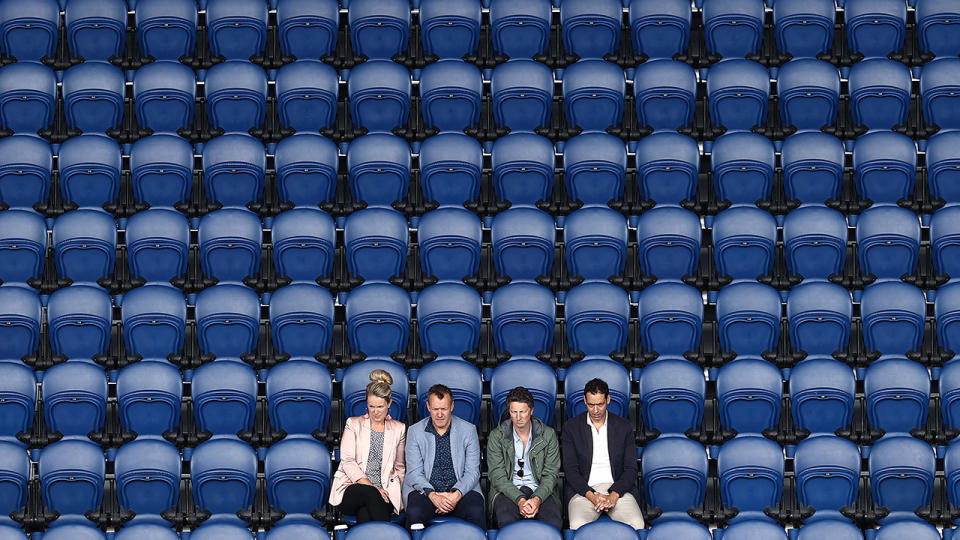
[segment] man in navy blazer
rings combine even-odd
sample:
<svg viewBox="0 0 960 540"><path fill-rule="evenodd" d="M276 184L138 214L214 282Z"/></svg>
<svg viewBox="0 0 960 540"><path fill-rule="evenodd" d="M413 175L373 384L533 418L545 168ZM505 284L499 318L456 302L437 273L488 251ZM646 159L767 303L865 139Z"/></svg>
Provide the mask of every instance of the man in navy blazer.
<svg viewBox="0 0 960 540"><path fill-rule="evenodd" d="M596 378L587 382L584 389L584 399L587 410L565 422L562 433L562 462L565 478L564 497L567 502L570 528L575 530L587 523L595 521L602 513L606 513L614 520L625 523L636 529L642 529L644 525L643 517L638 504L637 467L635 437L633 428L629 421L606 411L610 400L608 384L602 380Z"/></svg>

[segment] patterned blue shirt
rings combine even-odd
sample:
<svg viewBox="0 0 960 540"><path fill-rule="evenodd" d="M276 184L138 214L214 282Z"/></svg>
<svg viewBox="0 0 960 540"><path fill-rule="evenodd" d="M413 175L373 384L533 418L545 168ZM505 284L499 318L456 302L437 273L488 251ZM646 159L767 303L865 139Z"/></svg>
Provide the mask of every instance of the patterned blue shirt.
<svg viewBox="0 0 960 540"><path fill-rule="evenodd" d="M452 425L448 427L446 431L443 435L439 435L434 427L432 422L427 422L425 432L434 434L435 440L435 456L432 471L429 480L434 490L440 492L447 492L452 491L454 486L457 482L457 478L452 459L450 436Z"/></svg>

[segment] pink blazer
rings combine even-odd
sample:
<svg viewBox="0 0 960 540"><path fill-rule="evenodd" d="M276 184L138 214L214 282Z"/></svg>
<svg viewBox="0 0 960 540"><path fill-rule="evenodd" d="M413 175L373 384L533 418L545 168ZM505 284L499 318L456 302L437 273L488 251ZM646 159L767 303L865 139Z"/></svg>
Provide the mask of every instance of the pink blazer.
<svg viewBox="0 0 960 540"><path fill-rule="evenodd" d="M340 462L332 483L329 503L334 506L339 505L348 486L365 477L368 456L370 448L370 420L368 414L361 416L348 418L340 444ZM385 423L383 457L381 467L381 484L388 494L395 511L399 513L403 507L401 491L405 470L405 424L392 419L388 414Z"/></svg>

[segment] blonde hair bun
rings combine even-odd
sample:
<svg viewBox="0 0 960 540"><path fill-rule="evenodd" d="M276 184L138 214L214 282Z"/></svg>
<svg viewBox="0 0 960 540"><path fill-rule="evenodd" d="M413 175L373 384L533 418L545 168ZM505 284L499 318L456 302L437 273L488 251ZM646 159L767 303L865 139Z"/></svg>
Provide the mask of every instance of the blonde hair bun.
<svg viewBox="0 0 960 540"><path fill-rule="evenodd" d="M370 380L374 383L384 383L387 385L392 385L393 381L392 376L386 371L382 369L377 369L372 371L369 375Z"/></svg>

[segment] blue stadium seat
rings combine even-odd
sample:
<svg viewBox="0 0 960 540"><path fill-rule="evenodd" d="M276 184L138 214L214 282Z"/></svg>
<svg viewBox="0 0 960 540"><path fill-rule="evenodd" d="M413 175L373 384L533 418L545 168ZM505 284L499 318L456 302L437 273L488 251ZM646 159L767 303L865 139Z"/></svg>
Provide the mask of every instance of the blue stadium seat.
<svg viewBox="0 0 960 540"><path fill-rule="evenodd" d="M45 57L53 57L59 36L60 11L57 0L40 0L36 2L25 3L19 0L4 0L0 6L0 46L5 54L20 61L38 61Z"/></svg>
<svg viewBox="0 0 960 540"><path fill-rule="evenodd" d="M735 507L740 511L736 518L738 522L746 520L741 527L751 523L772 524L768 521L754 521L749 518L763 517L762 511L768 506L776 506L780 503L784 473L784 454L779 445L758 435L741 435L723 444L717 458L721 500L729 507ZM768 534L759 536L742 536L743 540L754 538L771 538Z"/></svg>
<svg viewBox="0 0 960 540"><path fill-rule="evenodd" d="M781 300L776 290L769 286L750 281L734 282L722 288L716 300L717 331L721 345L724 350L742 355L760 355L767 351L775 351L779 340L780 326Z"/></svg>
<svg viewBox="0 0 960 540"><path fill-rule="evenodd" d="M0 367L0 437L11 441L19 433L25 433L29 431L33 424L37 394L36 389L36 378L31 368L14 362L1 362Z"/></svg>
<svg viewBox="0 0 960 540"><path fill-rule="evenodd" d="M267 100L267 75L263 68L249 62L237 60L220 63L207 70L204 82L204 88L209 124L212 129L219 128L227 132L244 132L258 127L264 124Z"/></svg>
<svg viewBox="0 0 960 540"><path fill-rule="evenodd" d="M846 0L844 6L845 22L847 42L851 52L859 53L866 57L885 57L903 48L907 19L907 6L898 0Z"/></svg>
<svg viewBox="0 0 960 540"><path fill-rule="evenodd" d="M308 514L313 511L322 509L326 502L332 474L331 467L331 454L323 443L308 437L288 438L270 447L266 452L264 463L267 497L272 507L283 510L288 514Z"/></svg>
<svg viewBox="0 0 960 540"><path fill-rule="evenodd" d="M607 410L614 414L625 418L630 416L630 376L623 364L606 357L593 356L575 362L567 369L564 381L565 391L565 407L568 419L586 411L586 405L584 401L584 389L587 382L594 378L599 378L608 384L611 401Z"/></svg>
<svg viewBox="0 0 960 540"><path fill-rule="evenodd" d="M783 235L787 267L791 274L798 275L806 279L826 279L832 275L841 273L845 265L847 246L847 222L843 214L836 210L817 205L809 205L798 208L790 212L786 217L783 224Z"/></svg>
<svg viewBox="0 0 960 540"><path fill-rule="evenodd" d="M521 355L530 356L542 351L549 351L553 342L556 313L556 305L553 293L545 287L529 282L519 282L500 287L496 290L491 301L491 313L495 345L498 351L507 352L515 356Z"/></svg>
<svg viewBox="0 0 960 540"><path fill-rule="evenodd" d="M670 58L688 49L692 15L689 3L682 0L659 1L655 0L632 0L629 5L629 24L634 49L639 53L652 59L661 58Z"/></svg>
<svg viewBox="0 0 960 540"><path fill-rule="evenodd" d="M920 78L920 91L922 98L923 117L927 124L937 126L945 130L951 130L960 128L960 116L955 112L958 106L957 93L960 88L960 59L954 58L942 58L935 62L930 62L923 66Z"/></svg>
<svg viewBox="0 0 960 540"><path fill-rule="evenodd" d="M409 540L410 536L406 529L399 525L393 523L377 522L368 522L351 527L347 533L347 540Z"/></svg>
<svg viewBox="0 0 960 540"><path fill-rule="evenodd" d="M213 55L231 59L246 60L262 52L266 46L268 30L268 5L261 0L207 0L206 15L211 50Z"/></svg>
<svg viewBox="0 0 960 540"><path fill-rule="evenodd" d="M946 362L939 375L939 386L941 409L944 428L955 429L960 426L960 390L960 362ZM938 300L949 291L953 291L957 287L945 287L937 295ZM955 291L951 293L952 297L956 295ZM948 348L942 345L944 349Z"/></svg>
<svg viewBox="0 0 960 540"><path fill-rule="evenodd" d="M196 80L192 69L185 65L174 61L158 61L146 65L136 71L133 83L133 92L137 118L139 125L157 132L176 132L194 125L194 109L196 97ZM122 92L118 107L118 113L122 111ZM117 113L117 121L121 117Z"/></svg>
<svg viewBox="0 0 960 540"><path fill-rule="evenodd" d="M283 522L279 523L266 534L265 540L301 540L309 538L319 538L323 540L330 534L322 525L312 523L307 521L301 522L293 520L287 520L290 522Z"/></svg>
<svg viewBox="0 0 960 540"><path fill-rule="evenodd" d="M427 405L429 396L428 392L430 387L438 383L444 384L450 388L454 403L453 413L463 419L473 424L477 424L481 414L482 380L480 371L472 364L464 360L453 358L448 358L429 362L419 370L416 386L416 392L419 405L418 409L421 419L429 416Z"/></svg>
<svg viewBox="0 0 960 540"><path fill-rule="evenodd" d="M49 532L44 534L44 538L50 540L105 540L105 534L98 529L92 526L73 524L67 524L55 528L51 528Z"/></svg>
<svg viewBox="0 0 960 540"><path fill-rule="evenodd" d="M609 127L619 125L623 116L625 95L625 80L623 70L614 63L596 59L588 59L575 62L563 71L562 92L567 123L571 127L578 127L586 131L603 131Z"/></svg>
<svg viewBox="0 0 960 540"><path fill-rule="evenodd" d="M38 350L41 335L42 315L42 309L40 299L36 293L25 288L15 287L2 287L0 291L0 345L0 359L7 360L19 360L26 355L33 355Z"/></svg>
<svg viewBox="0 0 960 540"><path fill-rule="evenodd" d="M0 259L0 281L7 284L25 283L32 279L39 278L43 273L45 264L47 243L47 230L43 218L34 212L25 210L8 210L0 213L0 249L4 253Z"/></svg>
<svg viewBox="0 0 960 540"><path fill-rule="evenodd" d="M794 465L797 484L797 493L801 505L812 507L815 511L816 519L830 518L841 519L839 512L841 508L853 505L857 499L859 482L860 462L860 453L857 445L845 439L828 435L823 435L805 439L798 444L794 458ZM828 534L829 539L835 537Z"/></svg>
<svg viewBox="0 0 960 540"><path fill-rule="evenodd" d="M838 350L845 350L849 343L852 320L852 301L849 292L841 286L827 282L818 282L814 281L802 284L793 288L787 300L787 317L789 321L789 333L792 347L796 350L805 352L811 355L829 355Z"/></svg>
<svg viewBox="0 0 960 540"><path fill-rule="evenodd" d="M867 349L885 354L904 354L910 351L919 351L922 343L926 306L923 292L916 287L898 281L886 281L872 284L865 289L861 298L861 312L864 340Z"/></svg>
<svg viewBox="0 0 960 540"><path fill-rule="evenodd" d="M835 0L778 0L773 6L773 16L777 46L780 51L791 55L795 58L814 57L819 54L830 52L833 47L834 29L836 17Z"/></svg>
<svg viewBox="0 0 960 540"><path fill-rule="evenodd" d="M646 536L646 540L669 540L677 538L683 538L687 540L711 540L713 537L708 529L702 525L693 521L683 520L672 520L659 523L652 528Z"/></svg>
<svg viewBox="0 0 960 540"><path fill-rule="evenodd" d="M407 221L403 214L390 208L375 207L357 211L347 217L344 227L345 248L348 268L351 274L362 278L367 281L386 281L395 276L401 276L405 271L409 238Z"/></svg>
<svg viewBox="0 0 960 540"><path fill-rule="evenodd" d="M193 531L190 536L191 540L222 540L226 538L234 539L249 540L254 538L253 534L245 526L222 522L209 522L202 525Z"/></svg>
<svg viewBox="0 0 960 540"><path fill-rule="evenodd" d="M737 522L724 529L723 540L752 540L756 539L771 540L787 540L787 535L783 528L774 522L749 519L751 520Z"/></svg>
<svg viewBox="0 0 960 540"><path fill-rule="evenodd" d="M766 69L758 63L742 59L734 59L716 63L709 70L707 77L707 88L708 106L713 124L732 130L747 130L765 123L770 92L770 76Z"/></svg>
<svg viewBox="0 0 960 540"><path fill-rule="evenodd" d="M115 540L178 540L177 532L162 525L150 523L139 523L132 525L128 525L116 533Z"/></svg>
<svg viewBox="0 0 960 540"><path fill-rule="evenodd" d="M205 364L196 370L192 382L192 393L194 404L194 413L199 431L209 431L216 435L234 435L253 426L257 393L257 382L256 373L247 365L239 361L225 360Z"/></svg>
<svg viewBox="0 0 960 540"><path fill-rule="evenodd" d="M640 293L639 308L641 342L646 350L654 351L662 355L681 355L689 351L695 351L699 348L704 311L702 296L696 288L677 282L661 282L646 288Z"/></svg>
<svg viewBox="0 0 960 540"><path fill-rule="evenodd" d="M916 7L917 32L921 51L928 52L938 56L954 57L960 54L960 41L956 26L960 14L955 3L949 0L922 0Z"/></svg>
<svg viewBox="0 0 960 540"><path fill-rule="evenodd" d="M665 434L681 434L700 425L703 416L706 385L703 370L694 363L674 357L669 357L656 360L642 370L639 382L639 393L644 426L648 429L655 429Z"/></svg>
<svg viewBox="0 0 960 540"><path fill-rule="evenodd" d="M361 416L367 413L366 398L366 386L370 383L369 375L373 370L382 369L388 372L392 377L393 381L391 385L392 402L389 408L389 413L392 418L401 422L405 422L409 395L409 386L406 373L401 364L390 360L378 359L367 359L353 364L345 370L342 381L343 409L346 416Z"/></svg>
<svg viewBox="0 0 960 540"><path fill-rule="evenodd" d="M369 283L350 291L346 304L346 318L349 343L352 350L370 356L386 357L395 352L406 351L409 336L411 313L410 297L404 289L384 283Z"/></svg>
<svg viewBox="0 0 960 540"><path fill-rule="evenodd" d="M676 206L666 205L659 205L641 214L637 224L637 242L640 267L644 274L663 279L677 280L687 275L693 275L699 265L701 241L701 229L699 219L694 213Z"/></svg>
<svg viewBox="0 0 960 540"><path fill-rule="evenodd" d="M877 507L885 507L891 511L886 519L887 523L905 519L916 519L914 511L931 503L936 467L934 450L928 443L911 437L898 436L884 438L874 444L870 453L868 463L873 501Z"/></svg>
<svg viewBox="0 0 960 540"><path fill-rule="evenodd" d="M697 88L697 76L693 68L684 63L669 59L662 58L646 62L638 66L634 71L633 92L635 98L636 116L640 125L648 126L656 130L675 130L692 123L694 117ZM689 6L685 6L687 11L689 17Z"/></svg>
<svg viewBox="0 0 960 540"><path fill-rule="evenodd" d="M406 124L409 115L411 96L411 76L407 69L401 65L388 60L372 60L361 64L351 70L348 77L348 90L352 120L358 126L373 132L388 132L392 129Z"/></svg>
<svg viewBox="0 0 960 540"><path fill-rule="evenodd" d="M876 276L881 279L899 279L902 275L914 272L918 263L921 235L920 221L914 213L901 207L889 205L882 205L870 208L862 212L857 222L856 237L861 269L862 273Z"/></svg>
<svg viewBox="0 0 960 540"><path fill-rule="evenodd" d="M214 514L232 514L252 506L254 498L257 468L257 457L252 447L236 438L228 437L216 437L199 445L193 453L191 461L191 479L193 496L195 505ZM222 536L211 535L211 540ZM197 532L191 538L197 538Z"/></svg>
<svg viewBox="0 0 960 540"><path fill-rule="evenodd" d="M946 478L946 490L948 499L950 504L955 506L960 499L958 489L960 486L960 462L958 462L958 449L960 446L956 445L950 445L947 449L944 458L944 470Z"/></svg>
<svg viewBox="0 0 960 540"><path fill-rule="evenodd" d="M317 431L325 431L328 425L333 391L330 373L326 366L318 362L305 359L292 359L281 363L270 369L266 379L266 396L271 426L291 434L311 434Z"/></svg>
<svg viewBox="0 0 960 540"><path fill-rule="evenodd" d="M187 218L178 212L169 209L157 208L136 213L128 220L125 235L127 250L127 260L131 276L150 282L168 282L173 279L186 276L190 241L190 228Z"/></svg>
<svg viewBox="0 0 960 540"><path fill-rule="evenodd" d="M567 217L563 233L568 271L575 276L581 276L587 280L603 280L623 273L627 257L628 229L623 215L616 211L603 206L583 208L574 212Z"/></svg>
<svg viewBox="0 0 960 540"><path fill-rule="evenodd" d="M434 127L442 131L460 131L479 122L483 89L482 73L473 65L463 61L454 59L447 59L430 64L422 70L419 80L419 91L422 102L422 113L424 124L429 127Z"/></svg>
<svg viewBox="0 0 960 540"><path fill-rule="evenodd" d="M958 182L960 169L960 132L954 131L947 131L930 137L927 144L925 161L930 192L933 199L943 199L949 202L960 202L960 191Z"/></svg>
<svg viewBox="0 0 960 540"><path fill-rule="evenodd" d="M879 131L865 134L857 140L853 150L853 163L858 194L861 198L868 199L876 203L896 203L901 199L907 198L913 195L917 164L917 150L915 142L905 135L887 131Z"/></svg>
<svg viewBox="0 0 960 540"><path fill-rule="evenodd" d="M687 509L698 507L704 503L708 473L708 462L706 450L701 444L681 436L662 436L648 443L644 449L641 470L645 498L648 505L653 508L659 508L663 513L657 518L658 522L670 521L675 519L688 520Z"/></svg>
<svg viewBox="0 0 960 540"><path fill-rule="evenodd" d="M425 53L443 58L460 58L476 50L479 43L481 28L481 0L420 0L419 19L421 27L423 45Z"/></svg>
<svg viewBox="0 0 960 540"><path fill-rule="evenodd" d="M428 212L420 219L417 232L421 267L424 275L436 277L439 281L456 281L478 273L481 256L482 228L480 219L470 211L455 207L445 207Z"/></svg>
<svg viewBox="0 0 960 540"><path fill-rule="evenodd" d="M78 439L66 439L52 444L43 449L39 461L39 473L42 501L45 507L60 513L62 518L68 515L75 515L97 510L102 503L105 480L105 460L101 447L91 442ZM77 536L66 535L63 540L77 538Z"/></svg>
<svg viewBox="0 0 960 540"><path fill-rule="evenodd" d="M726 58L742 58L747 55L759 51L763 35L764 11L763 0L704 0L702 9L705 38L708 51Z"/></svg>
<svg viewBox="0 0 960 540"><path fill-rule="evenodd" d="M0 509L9 514L21 511L27 507L28 489L31 473L31 460L25 449L15 444L5 442L0 444ZM0 539L14 538L5 530L5 524L0 530ZM20 538L27 538L21 533Z"/></svg>
<svg viewBox="0 0 960 540"><path fill-rule="evenodd" d="M142 54L160 60L177 60L182 57L192 55L196 46L198 15L195 2L188 0L138 0L135 12L135 22L139 47Z"/></svg>
<svg viewBox="0 0 960 540"><path fill-rule="evenodd" d="M887 524L880 528L874 540L894 540L902 538L911 538L917 540L941 540L941 535L937 529L931 525L917 520L906 520Z"/></svg>
<svg viewBox="0 0 960 540"><path fill-rule="evenodd" d="M960 287L949 284L940 288L936 294L934 310L936 319L938 343L944 351L960 351L960 334L956 325L960 320Z"/></svg>
<svg viewBox="0 0 960 540"><path fill-rule="evenodd" d="M654 133L641 139L635 148L639 193L642 198L662 204L678 204L685 200L693 198L698 186L698 173L700 162L700 151L697 142L692 138L678 133L665 131Z"/></svg>
<svg viewBox="0 0 960 540"><path fill-rule="evenodd" d="M281 288L272 294L269 303L269 316L275 354L288 354L292 357L312 357L317 354L329 352L334 331L334 299L327 289L311 283L295 283Z"/></svg>
<svg viewBox="0 0 960 540"><path fill-rule="evenodd" d="M481 331L482 299L477 291L461 283L447 282L425 288L418 296L417 305L417 318L421 346L423 350L435 353L439 356L458 356L478 349Z"/></svg>
<svg viewBox="0 0 960 540"><path fill-rule="evenodd" d="M246 287L235 284L221 284L204 290L197 296L195 316L200 349L204 352L219 357L237 357L256 350L259 334L260 301L256 292Z"/></svg>
<svg viewBox="0 0 960 540"><path fill-rule="evenodd" d="M100 134L89 134L69 139L60 146L58 161L58 168L60 175L60 190L66 203L73 203L81 207L100 207L118 199L121 180L121 150L119 145L112 139Z"/></svg>
<svg viewBox="0 0 960 540"><path fill-rule="evenodd" d="M410 5L407 0L352 0L349 5L348 20L352 47L355 52L371 59L388 59L406 51L408 42L411 22Z"/></svg>
<svg viewBox="0 0 960 540"><path fill-rule="evenodd" d="M551 18L551 4L549 0L491 0L489 10L494 51L512 58L530 58L545 51L549 45Z"/></svg>
<svg viewBox="0 0 960 540"><path fill-rule="evenodd" d="M793 418L798 429L808 431L814 434L826 433L831 434L840 429L848 427L852 421L854 410L855 388L855 377L850 367L827 356L812 356L803 360L792 369L790 375L790 394Z"/></svg>
<svg viewBox="0 0 960 540"><path fill-rule="evenodd" d="M279 40L283 51L299 59L319 59L335 52L339 23L339 6L337 0L279 0L276 5Z"/></svg>
<svg viewBox="0 0 960 540"><path fill-rule="evenodd" d="M140 438L122 446L117 452L114 465L115 469L117 497L122 508L135 512L139 516L145 514L158 515L167 510L176 510L180 492L181 457L177 447L166 441L156 438Z"/></svg>
<svg viewBox="0 0 960 540"><path fill-rule="evenodd" d="M324 137L311 133L301 133L283 139L276 147L274 161L279 195L282 201L301 206L317 206L322 203L332 201L335 192L339 163L338 150L336 144Z"/></svg>
<svg viewBox="0 0 960 540"><path fill-rule="evenodd" d="M555 151L552 143L548 138L530 133L515 133L499 138L494 142L492 150L492 164L494 189L499 200L509 201L514 205L532 205L541 200L549 200L553 189L555 161Z"/></svg>
<svg viewBox="0 0 960 540"><path fill-rule="evenodd" d="M711 165L714 189L718 199L727 200L734 204L752 204L770 197L774 182L775 160L775 151L773 143L763 135L747 132L736 132L722 135L714 141L711 153Z"/></svg>
<svg viewBox="0 0 960 540"><path fill-rule="evenodd" d="M42 64L33 62L18 62L0 68L0 124L6 129L18 133L33 133L51 126L54 120L57 95L57 79L52 69Z"/></svg>
<svg viewBox="0 0 960 540"><path fill-rule="evenodd" d="M495 268L498 274L517 280L530 280L549 273L553 265L555 238L555 224L552 216L535 208L525 207L517 207L500 213L495 216L491 229Z"/></svg>
<svg viewBox="0 0 960 540"><path fill-rule="evenodd" d="M226 208L209 213L201 219L198 228L199 247L201 267L205 275L223 282L239 282L245 278L256 275L259 270L261 261L262 233L261 224L257 215L243 208Z"/></svg>
<svg viewBox="0 0 960 540"><path fill-rule="evenodd" d="M180 137L168 134L160 134L143 138L134 143L130 152L130 169L134 198L139 202L155 206L172 207L178 203L186 203L190 196L193 178L194 150L191 144Z"/></svg>
<svg viewBox="0 0 960 540"><path fill-rule="evenodd" d="M864 378L867 416L871 426L882 429L888 434L909 434L910 430L923 426L927 420L931 389L930 377L927 368L918 363L899 357L890 357L871 363Z"/></svg>
<svg viewBox="0 0 960 540"><path fill-rule="evenodd" d="M830 199L839 198L844 172L844 147L840 139L824 133L811 131L798 133L789 137L784 141L781 151L781 161L783 172L783 182L787 198L799 200L804 203L823 203Z"/></svg>
<svg viewBox="0 0 960 540"><path fill-rule="evenodd" d="M231 133L214 139L204 145L202 160L205 192L210 203L219 203L226 207L242 207L251 202L259 201L263 196L266 167L266 151L260 141L249 135L242 133Z"/></svg>
<svg viewBox="0 0 960 540"><path fill-rule="evenodd" d="M122 317L124 340L129 354L138 354L147 359L165 359L170 355L178 355L184 346L184 339L187 316L187 307L182 291L165 285L149 285L132 290L122 297Z"/></svg>
<svg viewBox="0 0 960 540"><path fill-rule="evenodd" d="M600 281L591 281L572 288L566 295L565 306L566 332L571 351L580 351L588 355L608 355L621 350L626 346L629 329L629 299L626 291L614 285Z"/></svg>
<svg viewBox="0 0 960 540"><path fill-rule="evenodd" d="M902 63L884 58L868 58L853 65L849 70L848 81L852 117L854 124L864 126L870 129L890 129L898 125L906 124L909 108L912 84L910 70Z"/></svg>
<svg viewBox="0 0 960 540"><path fill-rule="evenodd" d="M483 149L478 141L461 133L449 132L430 137L420 145L419 162L424 200L438 202L441 206L446 205L458 206L479 198L483 165Z"/></svg>
<svg viewBox="0 0 960 540"><path fill-rule="evenodd" d="M774 429L780 420L782 384L780 372L773 364L759 358L739 358L726 364L720 369L716 378L719 413L722 425L741 434L751 433L759 434L768 429Z"/></svg>
<svg viewBox="0 0 960 540"><path fill-rule="evenodd" d="M88 61L65 70L62 81L62 91L67 127L89 133L98 132L102 133L108 130L121 127L124 105L124 75L121 69L105 62L97 61Z"/></svg>
<svg viewBox="0 0 960 540"><path fill-rule="evenodd" d="M95 60L108 60L113 57L120 57L125 46L127 15L127 4L122 0L69 0L65 13L65 21L69 50L72 56L80 57L88 61Z"/></svg>
<svg viewBox="0 0 960 540"><path fill-rule="evenodd" d="M339 81L337 72L331 67L318 60L299 60L281 68L276 74L275 87L277 98L277 104L281 125L298 131L315 132L333 125L337 112L337 102Z"/></svg>
<svg viewBox="0 0 960 540"><path fill-rule="evenodd" d="M560 18L564 50L583 58L601 58L605 55L616 53L620 45L622 10L622 4L617 0L564 0L560 5Z"/></svg>
<svg viewBox="0 0 960 540"><path fill-rule="evenodd" d="M465 540L485 540L487 532L475 525L459 520L449 520L436 523L425 530L421 540L446 540L452 537Z"/></svg>
<svg viewBox="0 0 960 540"><path fill-rule="evenodd" d="M565 143L563 150L563 158L564 178L569 199L582 201L586 205L604 205L613 200L617 200L623 197L627 163L627 153L625 144L618 138L603 132L589 132L574 137Z"/></svg>
<svg viewBox="0 0 960 540"><path fill-rule="evenodd" d="M411 165L411 154L410 148L404 139L390 134L380 133L372 133L358 138L350 143L347 153L347 164L351 194L355 201L365 202L369 205L389 205L393 202L406 199L409 188Z"/></svg>
<svg viewBox="0 0 960 540"><path fill-rule="evenodd" d="M780 116L784 124L795 127L800 130L818 130L824 126L834 125L837 121L840 90L840 74L836 67L824 61L808 58L804 58L788 62L779 68L777 83Z"/></svg>
<svg viewBox="0 0 960 540"><path fill-rule="evenodd" d="M167 431L175 431L180 422L182 394L182 382L179 370L171 364L160 362L139 362L128 366L121 370L117 380L117 397L121 424L126 430L135 432L141 435L161 435Z"/></svg>
<svg viewBox="0 0 960 540"><path fill-rule="evenodd" d="M518 386L524 386L530 391L534 398L534 415L549 426L553 426L555 413L555 404L557 397L557 384L555 372L546 364L532 358L521 358L506 361L495 368L490 380L491 395L493 403L493 419L499 419L507 407L506 398L509 391Z"/></svg>
<svg viewBox="0 0 960 540"><path fill-rule="evenodd" d="M47 306L47 318L49 329L50 344L54 352L69 359L80 359L90 361L94 356L106 354L110 343L112 308L110 296L100 288L82 285L75 285L55 291L50 297Z"/></svg>
<svg viewBox="0 0 960 540"><path fill-rule="evenodd" d="M39 137L28 135L15 135L0 140L0 197L0 201L12 208L31 208L36 204L43 204L49 195L53 164L53 153L49 143Z"/></svg>
<svg viewBox="0 0 960 540"><path fill-rule="evenodd" d="M491 80L492 101L496 125L505 127L513 131L532 131L538 127L549 125L552 109L552 99L554 87L552 71L545 65L532 60L518 59L497 66L492 73Z"/></svg>
<svg viewBox="0 0 960 540"><path fill-rule="evenodd" d="M775 246L777 235L776 224L772 215L753 206L736 206L718 213L713 225L714 256L718 272L722 276L729 276L735 279L755 279L759 276L767 274L772 270L775 254Z"/></svg>

